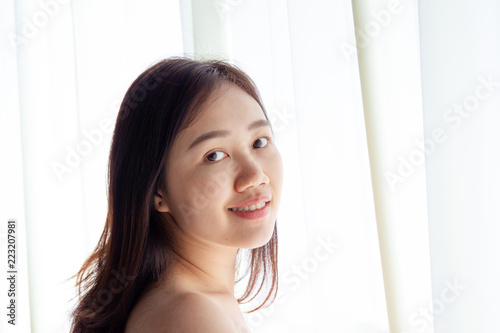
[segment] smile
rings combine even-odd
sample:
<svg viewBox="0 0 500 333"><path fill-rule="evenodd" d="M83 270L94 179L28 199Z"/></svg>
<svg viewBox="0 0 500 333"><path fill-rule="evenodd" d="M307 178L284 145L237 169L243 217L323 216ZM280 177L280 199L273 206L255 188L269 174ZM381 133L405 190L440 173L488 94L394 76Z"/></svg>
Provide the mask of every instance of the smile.
<svg viewBox="0 0 500 333"><path fill-rule="evenodd" d="M228 211L232 214L236 215L237 217L242 218L246 220L263 221L267 220L267 218L270 213L270 201L263 201L255 205L251 205L239 208L229 208Z"/></svg>
<svg viewBox="0 0 500 333"><path fill-rule="evenodd" d="M263 201L257 204L243 207L235 208L229 208L229 210L236 212L246 212L258 210L262 209L266 205L266 201Z"/></svg>

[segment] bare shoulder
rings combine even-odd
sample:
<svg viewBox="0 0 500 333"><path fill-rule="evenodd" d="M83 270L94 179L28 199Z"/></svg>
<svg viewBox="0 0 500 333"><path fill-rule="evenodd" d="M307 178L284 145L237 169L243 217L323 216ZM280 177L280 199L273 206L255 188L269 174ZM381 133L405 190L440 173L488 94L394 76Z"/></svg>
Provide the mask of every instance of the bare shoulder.
<svg viewBox="0 0 500 333"><path fill-rule="evenodd" d="M233 333L237 331L235 325L222 308L208 297L202 294L194 293L180 293L168 298L166 301L152 300L146 300L136 306L130 316L124 333L146 332L175 333L179 332L192 333L198 332L215 333Z"/></svg>

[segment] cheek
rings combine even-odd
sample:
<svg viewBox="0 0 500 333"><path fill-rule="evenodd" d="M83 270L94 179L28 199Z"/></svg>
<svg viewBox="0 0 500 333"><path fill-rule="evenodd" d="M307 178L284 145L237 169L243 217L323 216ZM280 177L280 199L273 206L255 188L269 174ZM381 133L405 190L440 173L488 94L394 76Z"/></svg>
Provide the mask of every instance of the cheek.
<svg viewBox="0 0 500 333"><path fill-rule="evenodd" d="M182 202L185 206L193 210L192 214L219 207L215 204L221 203L227 193L230 177L228 172L221 171L217 172L211 170L210 173L199 173L195 175L191 175L181 182L182 183L181 188L187 189L182 195Z"/></svg>
<svg viewBox="0 0 500 333"><path fill-rule="evenodd" d="M282 159L280 153L276 150L276 154L273 154L272 158L269 158L267 167L268 171L268 176L270 177L270 181L276 191L280 192L281 190L282 185L283 181L283 164Z"/></svg>

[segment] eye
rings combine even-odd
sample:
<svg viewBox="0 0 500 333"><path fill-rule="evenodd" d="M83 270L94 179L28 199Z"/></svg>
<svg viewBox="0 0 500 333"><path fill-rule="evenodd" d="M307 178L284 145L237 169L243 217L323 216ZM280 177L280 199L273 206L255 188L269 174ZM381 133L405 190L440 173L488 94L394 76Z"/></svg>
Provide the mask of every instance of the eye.
<svg viewBox="0 0 500 333"><path fill-rule="evenodd" d="M228 155L221 151L216 151L209 154L205 157L205 160L207 160L211 162L215 162L221 160L224 155Z"/></svg>
<svg viewBox="0 0 500 333"><path fill-rule="evenodd" d="M262 137L256 140L255 142L262 142L264 143L259 144L258 147L255 147L255 143L254 144L254 148L262 148L268 145L270 140L271 140L270 137L264 136L266 137Z"/></svg>

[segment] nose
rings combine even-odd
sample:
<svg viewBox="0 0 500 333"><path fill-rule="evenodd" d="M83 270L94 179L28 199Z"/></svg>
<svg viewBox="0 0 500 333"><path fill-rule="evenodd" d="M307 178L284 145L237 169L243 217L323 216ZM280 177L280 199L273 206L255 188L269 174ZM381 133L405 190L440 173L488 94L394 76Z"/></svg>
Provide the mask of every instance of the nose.
<svg viewBox="0 0 500 333"><path fill-rule="evenodd" d="M239 163L239 167L235 183L235 187L236 191L241 192L248 188L253 187L263 186L269 183L269 178L263 169L260 162L249 157L244 159Z"/></svg>

